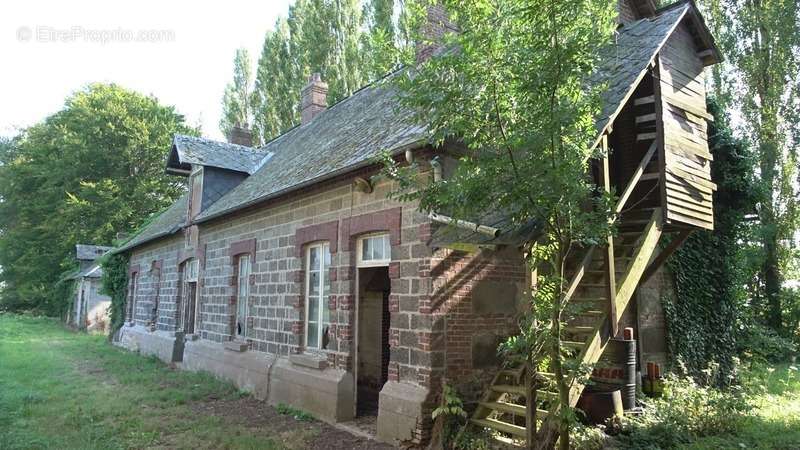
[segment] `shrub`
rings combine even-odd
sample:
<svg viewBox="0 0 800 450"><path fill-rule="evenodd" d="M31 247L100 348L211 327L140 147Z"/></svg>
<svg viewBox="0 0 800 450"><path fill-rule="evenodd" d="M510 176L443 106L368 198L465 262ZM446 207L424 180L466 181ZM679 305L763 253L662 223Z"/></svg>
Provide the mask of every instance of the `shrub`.
<svg viewBox="0 0 800 450"><path fill-rule="evenodd" d="M726 390L700 386L690 378L680 378L671 376L666 379L663 398L651 401L641 416L627 417L622 419L618 439L620 448L674 448L693 441L698 437L734 432L742 426L750 408L741 388L734 386Z"/></svg>
<svg viewBox="0 0 800 450"><path fill-rule="evenodd" d="M765 326L757 324L753 324L743 328L741 334L738 339L738 351L749 360L765 363L772 363L787 362L796 352L796 348L793 341L783 337L773 330Z"/></svg>

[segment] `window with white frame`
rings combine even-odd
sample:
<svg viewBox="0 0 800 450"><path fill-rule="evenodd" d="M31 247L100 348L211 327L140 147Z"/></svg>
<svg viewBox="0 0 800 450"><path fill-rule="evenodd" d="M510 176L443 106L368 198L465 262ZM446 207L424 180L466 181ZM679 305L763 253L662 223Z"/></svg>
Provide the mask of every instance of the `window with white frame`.
<svg viewBox="0 0 800 450"><path fill-rule="evenodd" d="M196 259L191 259L186 263L184 277L184 282L197 282L198 278L199 268L199 261Z"/></svg>
<svg viewBox="0 0 800 450"><path fill-rule="evenodd" d="M248 308L249 286L249 281L251 270L251 264L250 255L243 255L238 258L238 280L237 293L236 316L236 322L235 337L244 339L246 335Z"/></svg>
<svg viewBox="0 0 800 450"><path fill-rule="evenodd" d="M305 325L306 347L310 349L322 349L324 324L330 320L327 304L330 288L329 276L330 258L329 243L311 244L307 249L306 258Z"/></svg>
<svg viewBox="0 0 800 450"><path fill-rule="evenodd" d="M391 260L391 248L389 234L384 233L365 236L358 240L357 253L357 262L359 267L381 266L385 266L389 264Z"/></svg>

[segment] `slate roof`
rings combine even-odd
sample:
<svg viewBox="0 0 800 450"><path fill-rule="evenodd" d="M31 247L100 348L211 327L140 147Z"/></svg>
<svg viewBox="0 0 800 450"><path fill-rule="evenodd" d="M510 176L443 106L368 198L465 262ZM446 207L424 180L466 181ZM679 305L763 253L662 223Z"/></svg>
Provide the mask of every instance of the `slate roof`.
<svg viewBox="0 0 800 450"><path fill-rule="evenodd" d="M600 116L596 121L596 127L600 135L611 124L622 109L627 98L645 74L649 65L691 6L685 3L665 10L656 17L643 19L633 22L618 30L616 45L608 47L596 74L592 78L595 85L602 83L607 85L602 95L603 104Z"/></svg>
<svg viewBox="0 0 800 450"><path fill-rule="evenodd" d="M199 138L179 135L174 138L174 148L181 162L207 165L245 172L250 176L200 214L194 221L202 222L370 164L379 153L385 151L397 152L422 145L427 141L426 127L414 121L412 112L398 107L396 92L390 85L378 83L365 87L319 114L308 124L295 127L257 150L251 148ZM628 24L619 30L616 45L610 47L594 78L596 83L607 83L603 96L603 108L596 125L599 136L611 124L665 42L692 6L688 3L680 3L663 9L657 17L644 19ZM185 195L118 250L123 251L153 239L174 233L185 224L186 200ZM486 244L486 239L474 233L471 237L461 234L450 236ZM515 240L510 229L504 239ZM439 242L444 244L446 235L438 235Z"/></svg>
<svg viewBox="0 0 800 450"><path fill-rule="evenodd" d="M262 162L268 155L268 151L235 144L215 141L199 137L180 135L175 135L173 139L173 148L168 163L168 168L176 168L180 165L193 164L222 168L252 174L260 167Z"/></svg>
<svg viewBox="0 0 800 450"><path fill-rule="evenodd" d="M124 244L118 248L114 250L115 254L132 248L158 238L170 235L178 231L186 224L186 220L188 200L188 193L185 193L169 207L153 218L151 222L145 226L135 235Z"/></svg>
<svg viewBox="0 0 800 450"><path fill-rule="evenodd" d="M200 214L196 220L201 222L282 193L335 175L340 172L372 163L374 157L384 150L395 151L424 142L426 138L425 127L412 121L410 111L397 108L396 91L385 84L373 84L362 89L319 114L310 123L292 128L260 149L274 154L262 168Z"/></svg>
<svg viewBox="0 0 800 450"><path fill-rule="evenodd" d="M80 244L76 244L76 259L81 260L92 261L97 259L105 253L114 247Z"/></svg>

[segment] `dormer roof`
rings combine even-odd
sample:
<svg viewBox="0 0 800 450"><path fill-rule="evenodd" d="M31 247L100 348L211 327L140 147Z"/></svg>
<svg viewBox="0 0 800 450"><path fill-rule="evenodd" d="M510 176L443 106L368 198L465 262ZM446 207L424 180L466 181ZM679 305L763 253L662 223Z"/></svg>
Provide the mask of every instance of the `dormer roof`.
<svg viewBox="0 0 800 450"><path fill-rule="evenodd" d="M264 159L269 157L268 151L230 143L216 141L204 138L184 135L175 135L168 158L166 169L167 173L184 176L188 176L192 165L206 166L230 170L247 174L252 174L259 168Z"/></svg>

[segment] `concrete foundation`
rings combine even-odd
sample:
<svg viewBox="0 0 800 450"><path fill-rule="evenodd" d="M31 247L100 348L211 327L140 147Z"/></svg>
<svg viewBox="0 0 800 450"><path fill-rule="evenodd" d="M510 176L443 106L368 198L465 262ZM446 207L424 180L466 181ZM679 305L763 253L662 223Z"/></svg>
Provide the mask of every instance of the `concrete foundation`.
<svg viewBox="0 0 800 450"><path fill-rule="evenodd" d="M322 370L305 367L294 364L287 359L281 358L275 364L269 401L274 404L285 403L306 411L318 418L331 422L338 422L350 420L354 417L354 391L355 387L352 374L343 370L331 368Z"/></svg>
<svg viewBox="0 0 800 450"><path fill-rule="evenodd" d="M392 444L397 445L404 441L413 441L415 431L419 430L424 417L423 406L429 391L420 386L393 381L388 381L381 390L379 400L379 411L377 429L377 436L378 440Z"/></svg>
<svg viewBox="0 0 800 450"><path fill-rule="evenodd" d="M274 356L259 352L249 351L239 352L226 349L224 344L205 340L186 341L181 367L187 370L207 372L217 377L231 382L240 389L250 392L257 398L263 400L267 398L269 391L270 370L275 360Z"/></svg>
<svg viewBox="0 0 800 450"><path fill-rule="evenodd" d="M119 330L120 338L116 344L129 350L137 352L144 355L152 355L167 363L180 362L183 356L183 339L182 335L176 336L173 332L158 331L152 332L148 329L142 326L138 325L131 327L126 325Z"/></svg>

